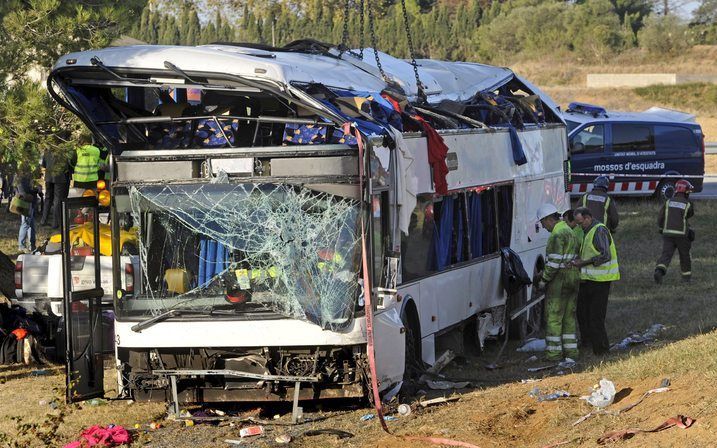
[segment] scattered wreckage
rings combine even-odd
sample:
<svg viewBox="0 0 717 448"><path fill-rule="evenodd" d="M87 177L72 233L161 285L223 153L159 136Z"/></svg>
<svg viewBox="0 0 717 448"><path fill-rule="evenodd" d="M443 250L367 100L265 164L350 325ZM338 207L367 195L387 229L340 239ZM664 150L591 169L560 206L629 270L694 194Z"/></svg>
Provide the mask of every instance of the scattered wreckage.
<svg viewBox="0 0 717 448"><path fill-rule="evenodd" d="M380 52L380 69L366 50L363 58L313 41L300 41L281 48L223 44L192 47L132 46L68 54L55 63L47 84L54 99L81 118L101 144L111 149L112 188L110 209L114 346L121 395L138 400L169 400L178 414L180 402L288 400L296 407L300 400L366 396L372 367L380 391L394 390L424 362L430 365L445 348L457 349L454 334L471 327L481 341L504 330L507 316L514 316L511 327L522 336L540 327L540 299L524 284L508 297L503 287L501 248L510 247L531 275L540 275L547 233L535 223L533 205L548 202L567 208L563 166L567 155L566 127L552 101L509 69L471 63L419 60L413 65ZM69 355L68 399L77 401L102 394L101 344L96 331L105 296L99 250L82 258L94 267L94 279L81 286L71 280L71 238L64 238L65 310ZM99 207L92 197L68 200L63 209L66 233L79 215L99 233ZM118 236L124 231L136 232L137 252L129 262L123 257Z"/></svg>

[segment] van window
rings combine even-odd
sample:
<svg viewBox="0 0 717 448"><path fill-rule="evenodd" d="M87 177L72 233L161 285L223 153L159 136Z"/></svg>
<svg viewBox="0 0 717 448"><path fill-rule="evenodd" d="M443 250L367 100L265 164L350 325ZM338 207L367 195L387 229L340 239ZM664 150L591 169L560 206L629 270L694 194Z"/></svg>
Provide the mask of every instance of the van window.
<svg viewBox="0 0 717 448"><path fill-rule="evenodd" d="M613 124L612 127L613 152L640 151L655 151L653 130L653 126L646 124Z"/></svg>
<svg viewBox="0 0 717 448"><path fill-rule="evenodd" d="M698 152L700 149L692 131L689 129L679 126L655 126L655 144L658 151Z"/></svg>
<svg viewBox="0 0 717 448"><path fill-rule="evenodd" d="M589 125L577 134L571 141L571 154L577 154L600 153L604 151L604 126L599 124Z"/></svg>

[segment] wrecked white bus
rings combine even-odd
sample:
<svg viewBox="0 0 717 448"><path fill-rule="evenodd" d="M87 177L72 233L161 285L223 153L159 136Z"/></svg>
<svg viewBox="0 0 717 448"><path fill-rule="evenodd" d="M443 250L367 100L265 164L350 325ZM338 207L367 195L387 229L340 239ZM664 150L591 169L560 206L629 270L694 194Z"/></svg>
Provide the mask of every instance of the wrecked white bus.
<svg viewBox="0 0 717 448"><path fill-rule="evenodd" d="M138 233L140 281L125 285L120 274L136 267L122 261L117 241L113 241L115 347L120 393L133 399L185 402L294 400L366 396L368 375L365 293L373 300L376 377L381 391L398 388L411 365L434 362L437 348L470 324L479 339L500 333L510 315L517 315L514 327L525 333L540 326L540 305L533 306L529 286L508 300L501 284L501 248L509 247L519 254L527 272L540 272L547 233L536 224L535 209L546 201L567 208L563 171L567 134L552 102L508 69L469 63L418 60L422 96L410 64L381 53L382 71L351 53L306 40L282 48L230 45L121 47L71 54L58 60L47 83L54 98L81 118L101 143L111 149L111 222L114 236L124 230ZM102 369L93 332L100 304L92 284L83 292L66 282L69 399L77 400L102 394ZM92 199L68 200L65 215L93 213ZM366 263L362 263L362 236L366 246Z"/></svg>

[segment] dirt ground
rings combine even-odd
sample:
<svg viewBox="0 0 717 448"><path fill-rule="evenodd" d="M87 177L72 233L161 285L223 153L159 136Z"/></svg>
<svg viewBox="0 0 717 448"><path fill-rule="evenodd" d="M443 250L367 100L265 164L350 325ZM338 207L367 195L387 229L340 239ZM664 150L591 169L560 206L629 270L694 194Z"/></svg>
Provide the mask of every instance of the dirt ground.
<svg viewBox="0 0 717 448"><path fill-rule="evenodd" d="M561 442L568 447L596 446L596 439L606 431L635 427L647 430L680 413L698 420L690 429L673 428L659 433L639 434L619 445L626 447L712 447L717 427L717 311L714 292L717 285L717 243L708 237L717 216L717 202L700 201L693 224L700 239L694 248L694 281L686 286L678 282L678 268L671 269L661 287L655 287L650 276L659 248L659 237L653 229L657 202L638 200L620 200L621 224L615 235L624 278L613 286L607 321L611 341L616 342L634 330L643 330L658 322L668 327L654 344L616 352L602 359L583 352L574 370L551 369L533 374L526 369L545 365L527 360L531 353L515 353L517 342L510 343L496 371L484 367L495 359L499 344L489 343L485 352L454 362L444 373L452 379L470 379L477 388L443 392L430 391L429 398L443 394L458 397L459 401L423 409L415 403L422 395L407 400L414 410L408 417L397 416L393 403L388 412L397 418L387 423L393 435L384 433L376 419L361 421L361 417L375 412L365 403L304 404L306 418L317 421L289 427L290 411L288 406L244 407L237 414L266 420L264 436L243 440L242 446L275 447L275 436L288 433L294 439L290 447L429 447L430 443L408 437L441 437L465 441L480 447L542 447ZM226 422L188 426L165 418L167 406L118 400L93 406L89 403L67 406L61 403L64 380L62 367L33 375L33 371L47 367L1 367L0 378L0 446L61 446L92 425L120 424L134 431L134 446L173 447L205 447L228 446L224 439L239 439L239 430L248 424ZM621 415L598 415L574 427L572 423L592 408L579 398L603 377L615 381L620 401L607 409L615 410L638 400L644 392L659 385L664 377L671 379L670 391L648 397L642 404ZM558 401L539 402L527 394L536 386L543 394L565 389L573 396ZM328 428L350 432L354 437L340 440L334 435L304 436L307 430ZM106 371L107 398L116 396L114 372ZM153 421L163 425L158 431L148 428Z"/></svg>

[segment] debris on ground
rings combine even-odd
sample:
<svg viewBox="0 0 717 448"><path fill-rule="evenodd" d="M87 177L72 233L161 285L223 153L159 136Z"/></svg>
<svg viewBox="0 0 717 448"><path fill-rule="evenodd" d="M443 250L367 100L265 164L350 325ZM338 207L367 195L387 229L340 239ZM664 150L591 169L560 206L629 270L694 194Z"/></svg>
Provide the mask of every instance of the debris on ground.
<svg viewBox="0 0 717 448"><path fill-rule="evenodd" d="M264 428L261 426L255 425L257 426L251 426L243 428L240 431L240 437L242 438L263 435L264 433Z"/></svg>
<svg viewBox="0 0 717 448"><path fill-rule="evenodd" d="M127 430L122 426L109 424L107 427L96 425L86 429L81 434L79 440L64 445L64 448L79 448L87 446L112 447L123 445L129 445L131 442L131 437Z"/></svg>
<svg viewBox="0 0 717 448"><path fill-rule="evenodd" d="M456 355L452 350L446 350L435 362L435 363L425 371L430 374L437 374L441 372L447 365L455 359Z"/></svg>
<svg viewBox="0 0 717 448"><path fill-rule="evenodd" d="M661 332L667 328L661 324L654 324L642 333L636 332L631 333L621 341L611 346L610 350L614 351L619 350L626 350L631 346L650 343L655 341Z"/></svg>
<svg viewBox="0 0 717 448"><path fill-rule="evenodd" d="M554 401L563 398L567 398L571 396L571 394L564 390L560 390L553 392L549 394L543 394L538 387L534 387L529 393L528 395L532 397L537 399L538 402L549 401Z"/></svg>
<svg viewBox="0 0 717 448"><path fill-rule="evenodd" d="M467 381L457 382L450 381L446 380L440 380L434 381L430 380L426 380L425 383L430 389L435 390L463 389L464 388L469 387L471 383Z"/></svg>
<svg viewBox="0 0 717 448"><path fill-rule="evenodd" d="M375 415L373 414L366 414L360 417L361 422L362 421L367 421L371 420L375 418Z"/></svg>
<svg viewBox="0 0 717 448"><path fill-rule="evenodd" d="M286 434L282 434L275 437L275 442L278 444L287 444L291 442L292 441L292 437L290 435Z"/></svg>
<svg viewBox="0 0 717 448"><path fill-rule="evenodd" d="M528 368L527 371L533 373L542 371L552 369L558 366L558 364L552 364L548 365Z"/></svg>
<svg viewBox="0 0 717 448"><path fill-rule="evenodd" d="M406 404L402 404L398 406L397 411L399 415L403 416L407 416L411 414L412 413L412 409L410 405Z"/></svg>
<svg viewBox="0 0 717 448"><path fill-rule="evenodd" d="M635 428L607 432L597 439L597 443L600 445L604 445L608 443L612 443L629 439L640 433L653 433L662 431L676 426L677 428L686 429L692 426L695 421L694 419L682 415L678 415L667 420L653 429L646 430Z"/></svg>
<svg viewBox="0 0 717 448"><path fill-rule="evenodd" d="M559 363L558 362L558 367L564 369L570 369L574 368L577 364L577 362L571 358L568 357Z"/></svg>
<svg viewBox="0 0 717 448"><path fill-rule="evenodd" d="M419 404L422 407L426 407L441 404L450 402L457 401L461 398L459 397L439 397L437 398L420 401Z"/></svg>
<svg viewBox="0 0 717 448"><path fill-rule="evenodd" d="M531 338L526 340L524 344L515 351L522 352L542 352L546 350L546 339L541 339Z"/></svg>
<svg viewBox="0 0 717 448"><path fill-rule="evenodd" d="M581 399L585 399L590 405L601 409L606 407L613 403L616 392L615 386L613 382L604 378L600 380L598 385L593 386L593 392L588 396L581 397Z"/></svg>

